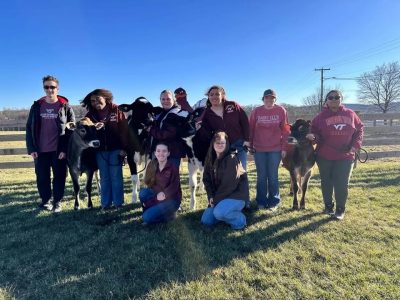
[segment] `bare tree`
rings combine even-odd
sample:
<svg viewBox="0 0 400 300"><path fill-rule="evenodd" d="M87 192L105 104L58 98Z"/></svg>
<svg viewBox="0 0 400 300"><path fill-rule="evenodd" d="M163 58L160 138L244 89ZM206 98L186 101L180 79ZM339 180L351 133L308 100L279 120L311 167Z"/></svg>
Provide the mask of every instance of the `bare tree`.
<svg viewBox="0 0 400 300"><path fill-rule="evenodd" d="M358 80L359 89L358 91L361 102L371 104L379 107L382 111L384 113L391 109L393 102L400 100L400 66L398 62L393 62L388 64L384 64L376 67L373 71L362 74Z"/></svg>
<svg viewBox="0 0 400 300"><path fill-rule="evenodd" d="M303 99L302 101L303 105L308 107L309 108L309 112L312 114L319 112L319 105L320 101L321 89L320 88L316 88L314 93L304 98ZM328 88L324 88L324 90L323 94L325 95L330 89Z"/></svg>

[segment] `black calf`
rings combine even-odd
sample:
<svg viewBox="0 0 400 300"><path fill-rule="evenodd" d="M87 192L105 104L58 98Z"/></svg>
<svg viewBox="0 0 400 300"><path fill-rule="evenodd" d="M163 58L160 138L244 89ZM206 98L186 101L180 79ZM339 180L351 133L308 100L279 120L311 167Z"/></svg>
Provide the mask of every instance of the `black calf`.
<svg viewBox="0 0 400 300"><path fill-rule="evenodd" d="M73 132L72 133L69 139L67 157L67 162L70 174L73 184L75 200L74 209L79 209L79 195L80 189L79 182L79 178L82 173L85 173L87 177L85 190L86 190L88 201L88 208L93 208L91 197L93 173L98 169L96 161L95 148L99 147L100 143L97 137L97 130L101 129L104 125L103 123L99 123L93 124L90 119L84 118L75 123L71 122L67 123L67 129Z"/></svg>
<svg viewBox="0 0 400 300"><path fill-rule="evenodd" d="M300 204L300 209L305 209L305 197L309 180L312 174L312 169L315 163L315 159L314 148L311 142L305 137L309 132L311 122L299 119L291 125L291 133L288 139L289 144L293 146L291 148L287 153L286 157L282 161L285 168L289 171L291 179L291 187L293 190L293 209L299 209L297 194L300 188L302 194Z"/></svg>

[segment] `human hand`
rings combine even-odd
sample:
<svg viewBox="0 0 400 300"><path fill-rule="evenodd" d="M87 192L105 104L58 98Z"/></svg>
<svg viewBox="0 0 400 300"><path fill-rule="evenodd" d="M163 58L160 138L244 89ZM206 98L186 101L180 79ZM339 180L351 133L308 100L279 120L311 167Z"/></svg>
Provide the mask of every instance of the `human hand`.
<svg viewBox="0 0 400 300"><path fill-rule="evenodd" d="M195 123L195 127L197 131L198 130L202 127L201 126L202 121L199 121Z"/></svg>
<svg viewBox="0 0 400 300"><path fill-rule="evenodd" d="M157 195L157 200L159 201L163 201L167 198L166 197L164 192L159 192Z"/></svg>
<svg viewBox="0 0 400 300"><path fill-rule="evenodd" d="M282 159L284 159L286 157L287 153L287 151L283 150L282 149L281 154Z"/></svg>
<svg viewBox="0 0 400 300"><path fill-rule="evenodd" d="M60 160L67 158L66 157L66 153L64 152L60 152L58 158Z"/></svg>
<svg viewBox="0 0 400 300"><path fill-rule="evenodd" d="M209 207L214 207L213 200L213 198L210 198L209 201Z"/></svg>
<svg viewBox="0 0 400 300"><path fill-rule="evenodd" d="M306 136L307 139L311 141L315 141L316 138L314 134L312 133L308 133Z"/></svg>
<svg viewBox="0 0 400 300"><path fill-rule="evenodd" d="M31 155L33 159L37 159L38 157L38 153L36 152L32 152Z"/></svg>
<svg viewBox="0 0 400 300"><path fill-rule="evenodd" d="M352 153L352 154L357 152L357 149L355 147L351 147L350 151L348 152Z"/></svg>

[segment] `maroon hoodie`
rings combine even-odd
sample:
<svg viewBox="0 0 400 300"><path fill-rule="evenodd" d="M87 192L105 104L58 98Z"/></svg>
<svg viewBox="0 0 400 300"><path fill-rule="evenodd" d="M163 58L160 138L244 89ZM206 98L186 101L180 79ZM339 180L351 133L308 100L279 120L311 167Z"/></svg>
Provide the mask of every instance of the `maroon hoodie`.
<svg viewBox="0 0 400 300"><path fill-rule="evenodd" d="M155 182L155 186L151 187L157 195L160 192L164 192L166 198L164 201L176 200L180 203L181 202L182 194L181 190L180 181L179 171L177 167L168 160L165 166L161 172L158 167L155 175L156 179ZM154 198L149 200L145 202L146 209L150 207L158 204L162 202L162 201L158 201L156 195Z"/></svg>
<svg viewBox="0 0 400 300"><path fill-rule="evenodd" d="M312 120L311 131L316 136L317 150L317 155L323 159L332 160L355 160L355 154L349 151L352 147L357 150L361 148L363 133L363 125L360 119L355 112L341 105L336 113L326 107Z"/></svg>
<svg viewBox="0 0 400 300"><path fill-rule="evenodd" d="M240 139L245 141L249 141L249 121L247 116L245 112L239 104L233 101L224 100L223 105L224 108L223 113L223 118L222 118L213 112L210 107L206 108L204 113L202 119L201 127L199 131L199 134L202 140L210 141L212 137L215 133L219 131L223 131L227 133L229 140L231 144L235 142Z"/></svg>

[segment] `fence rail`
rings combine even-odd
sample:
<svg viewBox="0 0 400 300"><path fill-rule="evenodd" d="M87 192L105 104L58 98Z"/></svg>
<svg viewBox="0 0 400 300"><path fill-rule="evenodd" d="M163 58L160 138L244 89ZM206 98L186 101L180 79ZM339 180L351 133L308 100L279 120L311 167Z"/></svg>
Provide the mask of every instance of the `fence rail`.
<svg viewBox="0 0 400 300"><path fill-rule="evenodd" d="M359 115L364 123L369 122L371 126L366 126L364 132L363 146L370 146L393 145L400 145L400 113L390 114L365 114ZM0 169L19 168L33 167L33 161L16 161L14 162L0 162ZM391 157L400 157L400 151L388 151L382 152L374 151L368 153L369 158L373 159ZM0 155L15 155L17 160L17 158L27 154L26 148L0 148ZM20 133L6 134L0 134L0 142L15 141L25 141L25 132ZM8 122L8 126L15 126L12 128L22 128L22 122L18 123L14 123ZM297 116L297 118L311 119L314 117L310 115L308 116ZM1 129L4 123L0 121L0 131L5 129Z"/></svg>
<svg viewBox="0 0 400 300"><path fill-rule="evenodd" d="M360 119L361 119L366 127L373 126L373 127L378 126L400 126L400 113L385 113L387 114L379 113L374 113L372 114L359 114ZM292 123L297 119L299 119L312 120L315 116L315 114L306 114L300 115L290 114L289 112L288 116L289 122Z"/></svg>

